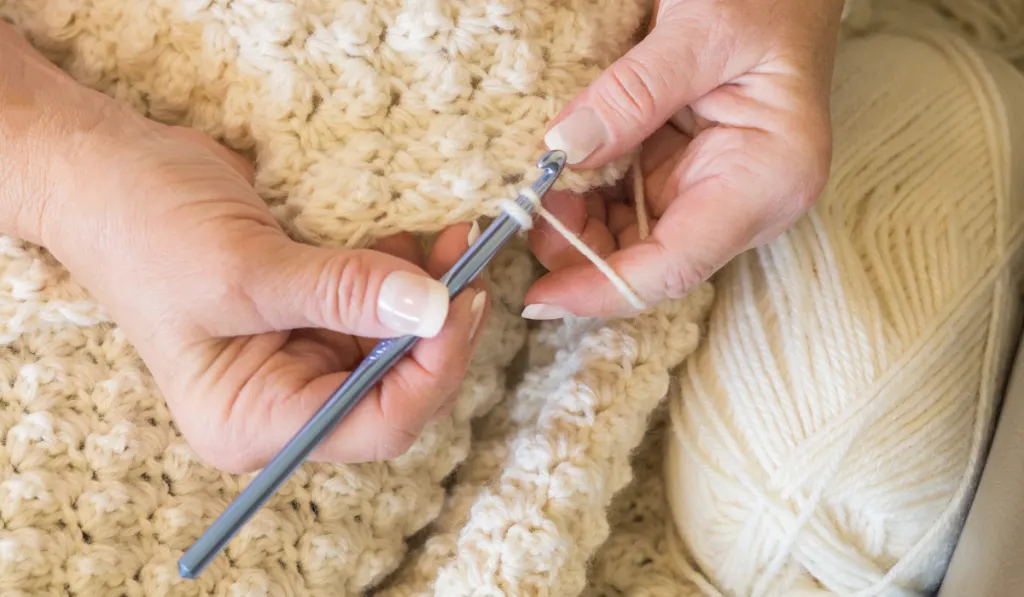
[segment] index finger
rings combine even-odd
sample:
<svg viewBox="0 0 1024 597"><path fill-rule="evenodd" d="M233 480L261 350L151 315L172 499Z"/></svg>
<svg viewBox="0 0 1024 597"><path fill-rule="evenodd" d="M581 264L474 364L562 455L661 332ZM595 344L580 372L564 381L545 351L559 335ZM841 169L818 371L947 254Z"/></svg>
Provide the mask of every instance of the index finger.
<svg viewBox="0 0 1024 597"><path fill-rule="evenodd" d="M777 163L794 159L794 154L779 149L777 136L767 132L750 129L717 128L706 131L694 141L671 181L675 194L648 240L610 255L607 262L650 307L665 299L680 299L739 253L779 232L802 212L807 203L800 195L804 188L815 186L803 179L804 169ZM589 263L550 273L536 282L526 295L526 304L553 305L579 317L609 317L635 314L635 310L604 275Z"/></svg>
<svg viewBox="0 0 1024 597"><path fill-rule="evenodd" d="M321 448L313 459L349 462L392 458L402 454L413 443L426 425L457 390L467 372L472 351L479 334L473 334L487 317L487 296L485 282L479 277L471 282L463 292L454 299L448 321L438 336L420 341L407 356L384 377L377 392L351 413L349 421L343 422L346 436L336 432ZM427 271L438 278L449 269L467 249L472 236L480 233L467 224L449 227L438 237L426 261Z"/></svg>

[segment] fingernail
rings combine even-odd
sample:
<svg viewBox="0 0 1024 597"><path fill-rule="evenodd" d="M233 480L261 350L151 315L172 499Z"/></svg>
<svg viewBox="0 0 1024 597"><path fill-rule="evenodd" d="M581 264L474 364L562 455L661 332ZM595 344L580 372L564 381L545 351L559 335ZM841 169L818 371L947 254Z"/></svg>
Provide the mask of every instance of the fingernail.
<svg viewBox="0 0 1024 597"><path fill-rule="evenodd" d="M549 320L563 318L572 314L559 307L550 305L538 304L533 304L525 307L521 315L523 318L537 320Z"/></svg>
<svg viewBox="0 0 1024 597"><path fill-rule="evenodd" d="M580 163L592 154L606 142L607 134L604 124L592 109L583 107L575 111L552 128L545 136L544 140L549 150L563 150L566 154L567 162L571 164Z"/></svg>
<svg viewBox="0 0 1024 597"><path fill-rule="evenodd" d="M472 245L479 237L481 233L480 227L478 222L474 221L470 230L467 237L467 244Z"/></svg>
<svg viewBox="0 0 1024 597"><path fill-rule="evenodd" d="M470 340L474 339L481 323L484 310L487 300L487 295L486 291L481 291L474 297L470 307L471 311L472 322L470 332Z"/></svg>
<svg viewBox="0 0 1024 597"><path fill-rule="evenodd" d="M443 326L447 317L449 306L449 297L447 289L442 283L427 277L399 271L389 275L382 284L378 298L378 317L383 324L396 333L414 335L421 337L432 337L438 334Z"/></svg>

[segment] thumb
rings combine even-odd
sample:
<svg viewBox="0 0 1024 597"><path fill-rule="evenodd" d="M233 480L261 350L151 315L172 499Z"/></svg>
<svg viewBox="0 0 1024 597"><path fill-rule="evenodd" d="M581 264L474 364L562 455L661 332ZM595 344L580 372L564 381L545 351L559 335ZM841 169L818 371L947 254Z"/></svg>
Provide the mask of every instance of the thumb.
<svg viewBox="0 0 1024 597"><path fill-rule="evenodd" d="M276 237L271 242L262 242L259 251L261 258L247 259L253 270L246 278L245 292L266 325L275 330L316 327L352 335L377 338L410 335L433 338L440 332L448 316L450 298L446 286L412 263L386 253L370 250L340 250L315 247L298 243L287 237Z"/></svg>
<svg viewBox="0 0 1024 597"><path fill-rule="evenodd" d="M549 149L564 151L570 164L591 168L599 167L628 153L689 104L719 86L724 67L712 52L701 51L698 45L686 41L706 39L707 35L693 30L692 20L674 15L661 17L648 36L607 69L571 103L564 109L546 135L545 142Z"/></svg>

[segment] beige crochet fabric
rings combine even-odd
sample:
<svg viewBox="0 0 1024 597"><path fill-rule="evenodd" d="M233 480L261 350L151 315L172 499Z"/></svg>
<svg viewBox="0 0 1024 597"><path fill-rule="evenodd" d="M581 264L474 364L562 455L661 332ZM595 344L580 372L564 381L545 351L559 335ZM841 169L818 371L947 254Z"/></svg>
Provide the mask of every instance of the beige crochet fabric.
<svg viewBox="0 0 1024 597"><path fill-rule="evenodd" d="M494 313L451 419L432 425L407 454L391 462L349 466L308 465L292 478L197 580L179 580L176 560L249 480L205 467L183 443L145 366L99 307L45 251L0 237L0 595L356 595L376 586L385 595L574 595L585 589L588 560L609 535L608 503L632 478L629 456L644 434L650 413L666 394L672 369L697 347L699 322L711 304L710 286L633 321L543 326L531 335L528 368L521 382L510 377L509 366L527 342L520 298L536 272L522 244L510 246L487 273L493 285ZM290 233L309 242L354 247L399 230L432 232L448 224L494 214L540 154L543 131L557 110L627 48L650 8L643 2L516 0L497 2L406 0L276 2L267 0L86 2L0 0L0 13L78 80L124 101L157 120L198 127L255 157L259 188ZM567 175L562 183L582 189L622 177L621 163L597 173Z"/></svg>
<svg viewBox="0 0 1024 597"><path fill-rule="evenodd" d="M531 332L518 316L524 291L536 272L524 247L511 245L487 273L492 285L493 315L452 417L431 427L408 454L391 462L355 466L308 464L294 476L197 580L178 579L176 560L249 480L203 466L176 432L162 398L138 357L97 305L44 250L0 238L0 596L233 595L530 596L715 595L708 582L669 555L678 547L665 508L660 474L662 413L648 420L670 389L673 369L695 350L713 296L710 286L633 321L544 325ZM650 10L651 0L97 0L0 0L0 13L77 79L124 101L155 119L202 128L258 161L258 189L293 236L325 245L360 246L399 229L431 233L447 224L497 213L497 200L510 196L541 150L542 132L559 108L626 49ZM621 162L599 172L569 175L562 182L579 190L618 179L625 170Z"/></svg>

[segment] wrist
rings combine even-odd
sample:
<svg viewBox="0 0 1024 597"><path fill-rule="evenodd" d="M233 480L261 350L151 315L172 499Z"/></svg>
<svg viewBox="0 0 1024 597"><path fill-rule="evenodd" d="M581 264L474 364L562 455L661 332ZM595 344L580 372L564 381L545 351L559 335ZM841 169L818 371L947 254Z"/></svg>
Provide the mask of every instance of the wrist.
<svg viewBox="0 0 1024 597"><path fill-rule="evenodd" d="M113 162L102 157L110 154L111 139L126 128L131 116L112 99L80 84L48 61L25 42L16 31L0 21L0 233L51 248L47 241L60 235L60 220L67 204L78 201L91 188L97 172L101 173Z"/></svg>

